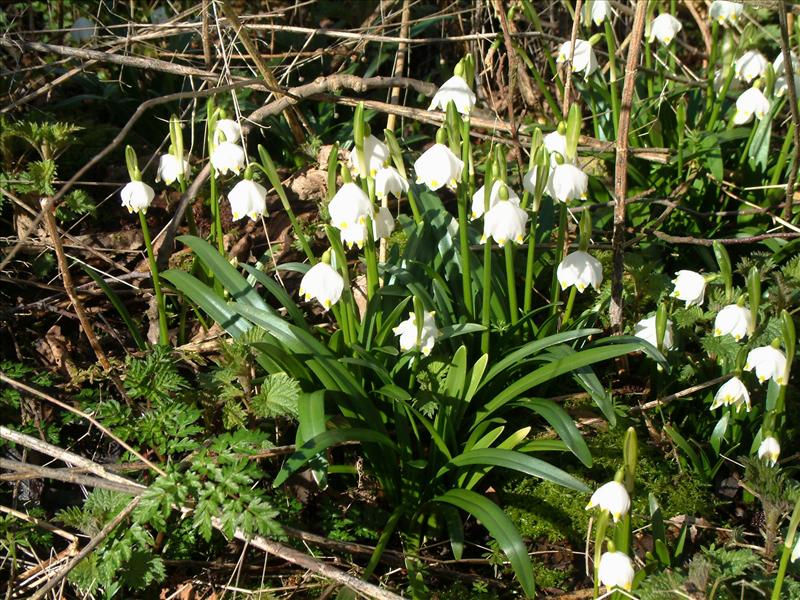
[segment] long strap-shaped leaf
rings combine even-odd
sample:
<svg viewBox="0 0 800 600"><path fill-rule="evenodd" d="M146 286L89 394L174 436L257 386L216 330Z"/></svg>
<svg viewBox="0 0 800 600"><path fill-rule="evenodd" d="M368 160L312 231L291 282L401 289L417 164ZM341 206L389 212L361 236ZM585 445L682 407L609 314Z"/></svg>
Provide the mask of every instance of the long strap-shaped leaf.
<svg viewBox="0 0 800 600"><path fill-rule="evenodd" d="M475 516L484 526L498 543L509 560L517 578L527 597L531 598L535 596L535 584L532 567L524 542L509 517L503 512L501 508L486 498L472 491L459 489L453 489L434 499L434 501L453 505Z"/></svg>
<svg viewBox="0 0 800 600"><path fill-rule="evenodd" d="M584 483L555 466L542 460L532 457L517 451L498 448L484 448L470 450L452 458L437 474L437 478L451 469L464 466L493 466L506 468L537 477L563 486L567 488L582 492L591 491Z"/></svg>
<svg viewBox="0 0 800 600"><path fill-rule="evenodd" d="M566 411L551 400L540 398L524 399L513 404L531 409L545 419L578 459L587 467L592 467L592 457L587 445L573 420Z"/></svg>

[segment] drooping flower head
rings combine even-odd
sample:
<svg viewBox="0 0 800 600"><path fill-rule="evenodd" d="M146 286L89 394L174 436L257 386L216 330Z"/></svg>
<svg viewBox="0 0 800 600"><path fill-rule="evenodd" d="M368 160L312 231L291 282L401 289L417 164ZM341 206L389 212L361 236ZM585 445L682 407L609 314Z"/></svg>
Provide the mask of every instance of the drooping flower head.
<svg viewBox="0 0 800 600"><path fill-rule="evenodd" d="M379 170L383 168L387 163L390 156L390 152L388 146L382 142L372 134L364 136L364 159L368 169L369 175L374 178ZM353 173L359 174L363 172L358 154L355 148L350 153L348 160L349 165Z"/></svg>
<svg viewBox="0 0 800 600"><path fill-rule="evenodd" d="M232 217L234 221L238 220L247 216L254 221L266 213L266 198L267 190L260 184L254 181L247 179L243 179L236 184L227 195L231 206Z"/></svg>
<svg viewBox="0 0 800 600"><path fill-rule="evenodd" d="M390 193L399 199L401 195L407 192L409 187L408 181L393 167L385 167L378 170L375 175L375 196L380 199L387 197Z"/></svg>
<svg viewBox="0 0 800 600"><path fill-rule="evenodd" d="M242 147L232 142L225 141L218 144L213 150L210 157L211 164L217 175L224 175L230 172L238 175L245 163L245 153Z"/></svg>
<svg viewBox="0 0 800 600"><path fill-rule="evenodd" d="M565 203L577 198L585 198L588 190L588 176L577 166L568 162L564 162L555 166L552 170L550 176L546 189L548 194L557 201Z"/></svg>
<svg viewBox="0 0 800 600"><path fill-rule="evenodd" d="M756 50L751 50L744 53L734 64L734 72L736 77L745 83L750 83L755 79L764 75L768 66L768 62L762 53Z"/></svg>
<svg viewBox="0 0 800 600"><path fill-rule="evenodd" d="M740 95L736 102L736 110L733 120L734 124L739 125L748 123L752 120L754 115L759 120L763 119L770 110L770 102L759 88L755 87L751 87Z"/></svg>
<svg viewBox="0 0 800 600"><path fill-rule="evenodd" d="M588 78L599 66L596 56L590 43L584 40L576 39L575 44L575 49L572 55L572 68L573 72L583 72L585 78ZM565 41L559 48L556 62L560 64L569 61L572 47L571 41Z"/></svg>
<svg viewBox="0 0 800 600"><path fill-rule="evenodd" d="M360 247L366 239L366 224L367 218L373 218L373 207L368 197L356 183L348 182L341 187L328 204L328 211L330 216L331 224L340 231L343 243L351 246L356 245Z"/></svg>
<svg viewBox="0 0 800 600"><path fill-rule="evenodd" d="M518 244L522 244L525 233L528 217L527 212L520 208L518 201L500 199L484 216L484 230L481 239L481 243L486 243L490 237L500 246L504 246L507 241L512 240Z"/></svg>
<svg viewBox="0 0 800 600"><path fill-rule="evenodd" d="M655 315L641 320L634 325L634 336L644 340L657 347L657 339L656 316ZM670 350L673 346L673 340L672 321L668 319L666 325L662 345L665 350Z"/></svg>
<svg viewBox="0 0 800 600"><path fill-rule="evenodd" d="M758 449L758 458L761 460L765 460L769 465L774 466L777 462L780 455L781 449L780 445L777 439L771 436L769 436L762 441Z"/></svg>
<svg viewBox="0 0 800 600"><path fill-rule="evenodd" d="M154 199L155 193L151 187L142 181L131 181L123 187L120 193L122 205L131 213L140 211L145 212L149 207Z"/></svg>
<svg viewBox="0 0 800 600"><path fill-rule="evenodd" d="M714 0L709 9L709 17L722 25L735 25L738 21L744 11L744 6L742 3L725 0Z"/></svg>
<svg viewBox="0 0 800 600"><path fill-rule="evenodd" d="M772 379L779 385L786 385L786 374L787 360L785 355L781 350L770 345L755 348L748 353L744 368L747 372L755 370L756 375L760 383Z"/></svg>
<svg viewBox="0 0 800 600"><path fill-rule="evenodd" d="M751 333L753 328L751 310L737 304L732 304L726 306L720 310L715 319L714 326L714 336L720 336L730 334L737 342Z"/></svg>
<svg viewBox="0 0 800 600"><path fill-rule="evenodd" d="M399 343L401 351L408 351L414 349L418 349L425 356L429 356L440 333L435 322L435 312L423 311L423 320L422 327L418 329L416 318L416 313L411 313L408 319L402 322L393 328L394 335L399 337Z"/></svg>
<svg viewBox="0 0 800 600"><path fill-rule="evenodd" d="M190 172L190 167L189 162L185 159L182 160L173 154L169 153L160 156L159 160L159 164L155 181L157 182L162 181L168 185L172 185L177 180L181 177L186 178Z"/></svg>
<svg viewBox="0 0 800 600"><path fill-rule="evenodd" d="M650 34L648 40L650 42L657 38L663 45L668 46L679 32L683 29L680 21L669 13L662 13L655 18L651 24Z"/></svg>
<svg viewBox="0 0 800 600"><path fill-rule="evenodd" d="M560 263L557 268L556 276L562 290L574 285L578 291L582 293L590 284L596 291L602 282L603 278L602 266L599 260L598 260L586 252L578 250L567 255Z"/></svg>
<svg viewBox="0 0 800 600"><path fill-rule="evenodd" d="M387 207L379 207L372 216L373 232L373 237L376 239L380 239L389 238L395 227L395 220Z"/></svg>
<svg viewBox="0 0 800 600"><path fill-rule="evenodd" d="M611 481L598 488L593 494L586 508L588 510L594 507L598 507L609 512L612 516L614 522L618 522L620 518L626 514L630 508L630 498L625 486L620 483L615 481Z"/></svg>
<svg viewBox="0 0 800 600"><path fill-rule="evenodd" d="M241 143L242 133L241 127L237 121L229 119L220 119L216 121L213 138L215 144L225 141L230 142L237 145Z"/></svg>
<svg viewBox="0 0 800 600"><path fill-rule="evenodd" d="M591 20L595 26L600 26L606 19L610 19L612 15L611 6L609 0L588 0L584 5L584 10L583 17L585 21Z"/></svg>
<svg viewBox="0 0 800 600"><path fill-rule="evenodd" d="M507 187L501 180L495 180L492 185L489 197L489 209L495 206L501 199L500 194L501 189L505 186L508 193L508 201L514 202L519 207L520 199L512 189ZM471 212L470 218L474 220L483 216L485 204L485 185L483 185L472 195Z"/></svg>
<svg viewBox="0 0 800 600"><path fill-rule="evenodd" d="M635 574L632 562L628 556L621 552L616 551L602 553L598 570L598 576L601 583L609 589L618 587L630 592Z"/></svg>
<svg viewBox="0 0 800 600"><path fill-rule="evenodd" d="M417 183L425 183L431 191L436 191L446 185L455 189L462 172L464 164L446 145L437 142L422 154L414 163L414 168L417 178Z"/></svg>
<svg viewBox="0 0 800 600"><path fill-rule="evenodd" d="M314 298L321 304L326 311L340 300L344 287L344 281L341 275L328 263L321 261L308 270L301 280L299 291L306 301L308 301Z"/></svg>
<svg viewBox="0 0 800 600"><path fill-rule="evenodd" d="M676 273L676 278L672 281L674 288L670 295L685 302L686 307L695 305L700 306L703 304L706 285L706 281L702 274L690 270L681 270Z"/></svg>
<svg viewBox="0 0 800 600"><path fill-rule="evenodd" d="M446 112L449 101L453 101L459 113L465 115L469 114L476 101L476 97L469 85L461 75L454 75L441 86L434 96L428 110L440 109Z"/></svg>
<svg viewBox="0 0 800 600"><path fill-rule="evenodd" d="M743 405L749 413L751 406L750 395L743 382L738 377L734 376L722 385L715 395L713 405L709 408L712 410L722 406L733 406L738 409Z"/></svg>

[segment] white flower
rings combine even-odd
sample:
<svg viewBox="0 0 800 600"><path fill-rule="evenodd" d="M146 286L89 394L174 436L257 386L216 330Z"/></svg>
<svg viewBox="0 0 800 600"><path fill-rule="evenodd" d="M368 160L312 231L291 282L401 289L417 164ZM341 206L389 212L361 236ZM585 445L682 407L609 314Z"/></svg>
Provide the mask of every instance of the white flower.
<svg viewBox="0 0 800 600"><path fill-rule="evenodd" d="M446 112L448 104L451 100L454 102L458 112L464 115L468 115L476 101L476 97L467 82L460 75L454 75L441 86L434 96L428 110L440 109Z"/></svg>
<svg viewBox="0 0 800 600"><path fill-rule="evenodd" d="M245 153L242 147L232 142L225 141L216 146L212 152L210 157L210 161L215 170L218 175L224 175L230 171L238 175L245 162Z"/></svg>
<svg viewBox="0 0 800 600"><path fill-rule="evenodd" d="M237 121L229 119L221 119L216 122L213 139L215 144L218 144L223 141L239 144L242 136L241 127Z"/></svg>
<svg viewBox="0 0 800 600"><path fill-rule="evenodd" d="M378 170L375 175L375 196L380 199L392 194L397 198L408 191L409 185L407 180L393 167L386 167Z"/></svg>
<svg viewBox="0 0 800 600"><path fill-rule="evenodd" d="M471 219L473 220L483 216L485 204L485 185L483 185L473 194L471 208ZM499 180L495 180L492 186L489 197L489 209L493 208L500 200L500 190L505 184ZM508 200L519 206L520 201L518 196L511 188L506 186L508 194Z"/></svg>
<svg viewBox="0 0 800 600"><path fill-rule="evenodd" d="M69 31L69 36L77 42L85 42L96 36L96 26L94 22L85 17L80 17L75 20Z"/></svg>
<svg viewBox="0 0 800 600"><path fill-rule="evenodd" d="M566 154L567 142L566 135L559 133L557 130L547 134L543 138L543 144L545 148L550 154L551 168L555 167L557 163L555 153L560 154L566 161Z"/></svg>
<svg viewBox="0 0 800 600"><path fill-rule="evenodd" d="M337 303L341 297L344 287L344 281L341 275L327 263L319 262L306 272L301 281L299 291L307 302L312 298L316 298L326 311L333 305Z"/></svg>
<svg viewBox="0 0 800 600"><path fill-rule="evenodd" d="M785 354L780 350L771 346L763 346L755 348L748 353L744 369L748 371L755 371L757 378L761 384L771 378L779 385L786 385L786 372L787 360Z"/></svg>
<svg viewBox="0 0 800 600"><path fill-rule="evenodd" d="M714 335L719 336L728 334L732 335L737 342L752 332L753 327L751 314L749 309L735 304L731 304L726 306L720 310L715 319L714 326Z"/></svg>
<svg viewBox="0 0 800 600"><path fill-rule="evenodd" d="M395 227L395 221L389 209L385 207L379 207L372 217L373 231L373 235L375 239L388 238L391 234Z"/></svg>
<svg viewBox="0 0 800 600"><path fill-rule="evenodd" d="M751 403L749 393L743 382L739 378L734 376L722 385L715 395L713 405L709 408L712 410L724 405L729 406L734 405L738 410L743 404L749 413L751 407Z"/></svg>
<svg viewBox="0 0 800 600"><path fill-rule="evenodd" d="M574 285L581 294L590 284L596 291L602 282L603 278L602 267L600 261L584 251L576 251L567 255L558 266L556 276L563 291L568 287Z"/></svg>
<svg viewBox="0 0 800 600"><path fill-rule="evenodd" d="M599 66L591 44L584 40L576 39L574 53L572 59L572 68L573 72L583 72L585 78L588 78ZM560 45L556 62L560 64L568 61L570 57L572 46L570 40Z"/></svg>
<svg viewBox="0 0 800 600"><path fill-rule="evenodd" d="M537 183L538 175L538 166L535 166L525 174L523 178L523 187L528 193L533 194L535 193L535 188ZM473 198L473 204L474 202L474 196Z"/></svg>
<svg viewBox="0 0 800 600"><path fill-rule="evenodd" d="M151 204L155 195L154 190L148 185L141 181L131 181L123 187L120 193L122 205L131 213L141 211L146 211Z"/></svg>
<svg viewBox="0 0 800 600"><path fill-rule="evenodd" d="M359 226L363 227L366 221L366 217L373 215L373 207L368 197L357 184L350 182L344 184L337 192L328 204L328 210L332 225L344 233L350 227Z"/></svg>
<svg viewBox="0 0 800 600"><path fill-rule="evenodd" d="M364 159L369 168L369 175L374 178L377 173L387 162L390 156L390 152L388 146L371 134L364 138ZM348 160L351 170L355 173L362 174L365 170L361 168L357 151L354 147L350 152Z"/></svg>
<svg viewBox="0 0 800 600"><path fill-rule="evenodd" d="M777 463L781 450L780 445L777 439L771 436L764 439L761 443L758 450L758 458L762 460L766 459L769 465L773 466Z"/></svg>
<svg viewBox="0 0 800 600"><path fill-rule="evenodd" d="M675 286L670 296L678 299L684 301L686 307L695 305L702 306L704 300L704 296L706 285L706 279L700 274L690 270L681 270L676 273L676 277L672 282Z"/></svg>
<svg viewBox="0 0 800 600"><path fill-rule="evenodd" d="M399 343L401 351L407 351L415 348L419 349L424 356L428 356L431 352L435 343L436 339L440 334L439 330L436 326L434 318L435 312L423 311L423 323L419 333L416 321L416 314L412 313L409 318L393 328L394 335L399 336Z"/></svg>
<svg viewBox="0 0 800 600"><path fill-rule="evenodd" d="M754 50L745 52L735 63L734 68L735 76L743 82L748 83L757 78L762 76L765 72L768 64L767 60L761 52Z"/></svg>
<svg viewBox="0 0 800 600"><path fill-rule="evenodd" d="M799 557L800 559L800 536L798 536L793 548L790 558L791 562L795 562Z"/></svg>
<svg viewBox="0 0 800 600"><path fill-rule="evenodd" d="M509 239L519 244L523 242L528 217L527 212L520 208L517 202L510 200L499 200L484 216L484 231L480 243L485 243L491 236L499 246L504 246Z"/></svg>
<svg viewBox="0 0 800 600"><path fill-rule="evenodd" d="M553 198L561 202L568 202L576 198L581 198L585 197L588 189L588 176L578 167L570 163L563 163L552 169L547 186L547 192Z"/></svg>
<svg viewBox="0 0 800 600"><path fill-rule="evenodd" d="M159 159L159 164L155 181L158 182L163 181L169 186L180 177L188 177L190 170L189 162L185 159L182 161L176 156L172 154L162 154Z"/></svg>
<svg viewBox="0 0 800 600"><path fill-rule="evenodd" d="M682 29L682 25L680 21L670 14L663 13L654 19L651 25L650 34L648 40L650 42L657 38L664 46L669 45L674 38Z"/></svg>
<svg viewBox="0 0 800 600"><path fill-rule="evenodd" d="M254 181L245 179L238 182L231 190L228 194L228 199L231 205L232 217L234 221L242 218L248 216L253 220L255 220L266 212L266 198L267 190L261 185Z"/></svg>
<svg viewBox="0 0 800 600"><path fill-rule="evenodd" d="M455 188L463 170L463 162L444 144L436 143L423 153L414 163L414 167L417 177L417 183L425 183L433 192L446 185Z"/></svg>
<svg viewBox="0 0 800 600"><path fill-rule="evenodd" d="M626 514L630 508L630 498L625 486L614 480L603 485L595 491L586 507L587 510L594 507L598 507L609 512L612 516L614 522L618 522L620 518Z"/></svg>
<svg viewBox="0 0 800 600"><path fill-rule="evenodd" d="M774 90L774 95L777 97L782 97L788 92L788 84L785 75L782 75L776 78ZM796 70L794 73L794 79L795 91L800 93L800 70Z"/></svg>
<svg viewBox="0 0 800 600"><path fill-rule="evenodd" d="M709 17L714 20L723 25L728 24L734 25L745 10L743 4L726 0L714 0L711 5L709 11Z"/></svg>
<svg viewBox="0 0 800 600"><path fill-rule="evenodd" d="M634 325L634 336L648 342L657 347L656 315L643 319ZM665 350L670 350L673 346L673 342L672 321L668 319L666 325L662 345Z"/></svg>
<svg viewBox="0 0 800 600"><path fill-rule="evenodd" d="M611 18L612 13L610 4L608 0L589 0L584 6L584 20L588 21L591 18L595 26L599 26L607 19Z"/></svg>
<svg viewBox="0 0 800 600"><path fill-rule="evenodd" d="M606 552L602 554L598 569L598 576L602 584L610 589L616 587L622 588L627 591L631 589L635 573L630 559L626 554L616 551L614 552Z"/></svg>
<svg viewBox="0 0 800 600"><path fill-rule="evenodd" d="M770 111L770 102L759 88L751 87L740 95L736 102L736 112L733 119L734 124L739 125L749 123L755 114L756 118L760 120Z"/></svg>
<svg viewBox="0 0 800 600"><path fill-rule="evenodd" d="M776 75L779 76L785 74L784 56L782 52L779 52L773 62L773 68ZM794 52L790 52L790 56L794 74L797 74L800 70L800 59Z"/></svg>

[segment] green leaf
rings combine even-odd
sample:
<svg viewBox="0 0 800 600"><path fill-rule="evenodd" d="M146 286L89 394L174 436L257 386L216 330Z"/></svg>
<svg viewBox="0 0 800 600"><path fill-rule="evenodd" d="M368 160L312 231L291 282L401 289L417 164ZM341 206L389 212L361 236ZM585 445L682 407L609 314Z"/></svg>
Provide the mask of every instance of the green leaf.
<svg viewBox="0 0 800 600"><path fill-rule="evenodd" d="M81 264L84 270L95 282L106 295L123 320L139 350L142 351L146 349L147 345L142 335L126 307L119 297L107 283L97 273L94 269L87 265Z"/></svg>
<svg viewBox="0 0 800 600"><path fill-rule="evenodd" d="M284 373L277 373L268 376L262 384L258 394L251 400L251 407L256 414L263 418L268 418L284 416L298 417L298 401L301 391L298 381Z"/></svg>
<svg viewBox="0 0 800 600"><path fill-rule="evenodd" d="M474 492L467 490L453 489L434 499L434 501L451 504L475 516L484 526L498 543L510 562L517 578L527 597L533 598L536 592L532 566L524 542L510 519L501 508L486 498Z"/></svg>
<svg viewBox="0 0 800 600"><path fill-rule="evenodd" d="M268 275L262 271L250 265L244 264L242 266L257 282L261 283L270 294L286 309L289 316L296 325L307 329L308 325L301 310L300 310L284 288Z"/></svg>
<svg viewBox="0 0 800 600"><path fill-rule="evenodd" d="M273 483L273 487L278 487L287 480L289 476L304 465L312 458L333 445L347 441L353 441L368 442L378 444L395 454L397 450L392 441L386 436L380 433L365 429L354 428L350 429L342 429L330 430L320 434L308 441L299 449L289 457L276 477Z"/></svg>
<svg viewBox="0 0 800 600"><path fill-rule="evenodd" d="M545 419L578 459L587 467L591 467L593 462L589 449L580 432L571 417L559 406L550 400L539 398L534 399L524 399L514 404L531 409Z"/></svg>
<svg viewBox="0 0 800 600"><path fill-rule="evenodd" d="M589 488L582 482L560 469L542 460L527 455L517 451L499 448L484 448L470 450L452 458L448 463L439 470L437 478L451 469L464 466L493 466L507 468L552 482L567 488L582 492L590 492Z"/></svg>

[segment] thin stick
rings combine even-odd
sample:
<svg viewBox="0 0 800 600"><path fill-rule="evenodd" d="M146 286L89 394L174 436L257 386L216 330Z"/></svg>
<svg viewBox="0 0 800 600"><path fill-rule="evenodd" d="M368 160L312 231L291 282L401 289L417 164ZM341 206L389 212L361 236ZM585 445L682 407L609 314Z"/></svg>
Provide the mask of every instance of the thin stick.
<svg viewBox="0 0 800 600"><path fill-rule="evenodd" d="M94 537L86 545L72 560L31 597L31 600L40 600L46 596L61 580L85 558L101 543L128 517L138 504L141 498L135 496L127 506Z"/></svg>
<svg viewBox="0 0 800 600"><path fill-rule="evenodd" d="M98 360L106 372L110 371L111 366L95 334L91 323L87 317L80 300L75 292L66 257L57 228L55 220L55 207L47 207L47 201L42 201L42 209L44 216L45 225L52 240L65 290L73 306L82 328Z"/></svg>
<svg viewBox="0 0 800 600"><path fill-rule="evenodd" d="M786 187L786 198L783 210L783 218L789 220L791 216L797 172L800 161L800 110L798 106L798 100L794 77L794 67L792 61L785 3L781 0L776 2L779 14L780 34L780 43L784 63L785 77L787 87L794 133L794 150Z"/></svg>
<svg viewBox="0 0 800 600"><path fill-rule="evenodd" d="M22 477L14 477L15 480L24 479L39 479L43 478L110 490L133 495L139 495L145 492L147 487L130 484L123 484L97 477L93 477L76 472L71 469L55 469L27 463L0 458L0 468L20 473Z"/></svg>
<svg viewBox="0 0 800 600"><path fill-rule="evenodd" d="M6 375L4 372L0 371L0 381L27 393L49 402L83 418L88 421L102 432L159 474L166 477L166 472L154 464L116 435L101 424L93 417L88 414L61 401L47 394L14 379Z"/></svg>
<svg viewBox="0 0 800 600"><path fill-rule="evenodd" d="M640 413L658 407L662 407L677 399L691 395L697 392L724 382L731 378L732 374L725 375L700 384L695 385L670 395L646 403L631 407L631 413Z"/></svg>
<svg viewBox="0 0 800 600"><path fill-rule="evenodd" d="M612 241L613 251L613 266L610 313L611 326L615 333L622 333L622 301L623 290L625 219L625 200L627 189L627 176L630 120L635 80L648 3L637 2L634 21L628 53L621 105L617 144L614 182L615 190L614 224Z"/></svg>

